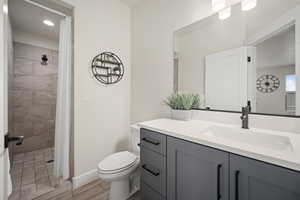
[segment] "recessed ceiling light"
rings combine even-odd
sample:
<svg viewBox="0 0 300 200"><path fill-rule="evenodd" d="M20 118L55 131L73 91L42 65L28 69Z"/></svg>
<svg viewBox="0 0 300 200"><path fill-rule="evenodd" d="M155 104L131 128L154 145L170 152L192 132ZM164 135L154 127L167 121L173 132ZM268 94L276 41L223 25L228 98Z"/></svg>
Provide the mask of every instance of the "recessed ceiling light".
<svg viewBox="0 0 300 200"><path fill-rule="evenodd" d="M244 11L248 11L256 7L257 3L257 0L243 0L242 3L242 10Z"/></svg>
<svg viewBox="0 0 300 200"><path fill-rule="evenodd" d="M3 6L3 12L6 14L8 14L8 6L9 5L5 4Z"/></svg>
<svg viewBox="0 0 300 200"><path fill-rule="evenodd" d="M212 0L212 10L217 12L225 8L226 6L226 0Z"/></svg>
<svg viewBox="0 0 300 200"><path fill-rule="evenodd" d="M231 15L231 7L229 7L219 12L219 18L220 20L224 20L230 17Z"/></svg>
<svg viewBox="0 0 300 200"><path fill-rule="evenodd" d="M53 22L49 20L44 20L43 23L48 26L55 26L54 22Z"/></svg>

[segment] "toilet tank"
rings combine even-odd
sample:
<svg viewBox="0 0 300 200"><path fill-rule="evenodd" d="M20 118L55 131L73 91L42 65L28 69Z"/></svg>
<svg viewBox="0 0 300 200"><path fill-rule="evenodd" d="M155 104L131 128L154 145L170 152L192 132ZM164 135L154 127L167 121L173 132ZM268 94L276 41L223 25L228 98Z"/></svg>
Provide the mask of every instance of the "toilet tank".
<svg viewBox="0 0 300 200"><path fill-rule="evenodd" d="M140 152L140 146L139 148L140 140L140 128L137 124L133 124L132 126L131 124L131 144L133 153L136 153L138 156Z"/></svg>

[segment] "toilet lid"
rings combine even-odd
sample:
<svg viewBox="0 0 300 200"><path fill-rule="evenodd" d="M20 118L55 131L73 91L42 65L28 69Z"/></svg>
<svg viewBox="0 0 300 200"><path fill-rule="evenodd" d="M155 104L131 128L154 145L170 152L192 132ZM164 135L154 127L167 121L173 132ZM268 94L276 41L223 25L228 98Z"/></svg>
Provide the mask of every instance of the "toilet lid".
<svg viewBox="0 0 300 200"><path fill-rule="evenodd" d="M99 163L98 168L99 170L104 171L115 171L130 167L133 164L137 161L138 157L132 153L131 153L127 151L123 151L125 152L121 152L113 154L107 157L102 161Z"/></svg>

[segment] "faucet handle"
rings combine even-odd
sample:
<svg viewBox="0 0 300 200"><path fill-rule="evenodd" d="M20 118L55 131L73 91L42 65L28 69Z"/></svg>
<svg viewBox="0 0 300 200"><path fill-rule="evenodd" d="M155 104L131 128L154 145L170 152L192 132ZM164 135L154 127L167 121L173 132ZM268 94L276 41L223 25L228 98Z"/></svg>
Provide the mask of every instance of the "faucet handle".
<svg viewBox="0 0 300 200"><path fill-rule="evenodd" d="M247 106L250 113L252 110L251 102L250 99L247 103Z"/></svg>
<svg viewBox="0 0 300 200"><path fill-rule="evenodd" d="M242 107L242 112L243 114L248 113L249 113L251 108L248 106L244 107Z"/></svg>
<svg viewBox="0 0 300 200"><path fill-rule="evenodd" d="M244 114L246 110L246 107L242 107L242 114Z"/></svg>

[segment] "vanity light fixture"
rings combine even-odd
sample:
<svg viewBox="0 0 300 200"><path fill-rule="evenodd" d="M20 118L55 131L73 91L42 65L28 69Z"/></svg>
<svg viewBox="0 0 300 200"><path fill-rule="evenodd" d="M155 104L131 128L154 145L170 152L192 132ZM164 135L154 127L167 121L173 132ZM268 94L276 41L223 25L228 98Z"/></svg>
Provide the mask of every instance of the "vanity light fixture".
<svg viewBox="0 0 300 200"><path fill-rule="evenodd" d="M220 11L219 14L219 18L220 20L224 20L230 17L231 15L231 7L229 7L225 8L225 9Z"/></svg>
<svg viewBox="0 0 300 200"><path fill-rule="evenodd" d="M217 12L225 8L226 6L226 0L212 0L212 10L216 12Z"/></svg>
<svg viewBox="0 0 300 200"><path fill-rule="evenodd" d="M52 20L47 20L47 19L43 21L44 24L48 26L55 26L54 22L50 21Z"/></svg>
<svg viewBox="0 0 300 200"><path fill-rule="evenodd" d="M244 0L241 2L242 6L242 11L248 11L256 7L257 3L257 0Z"/></svg>

